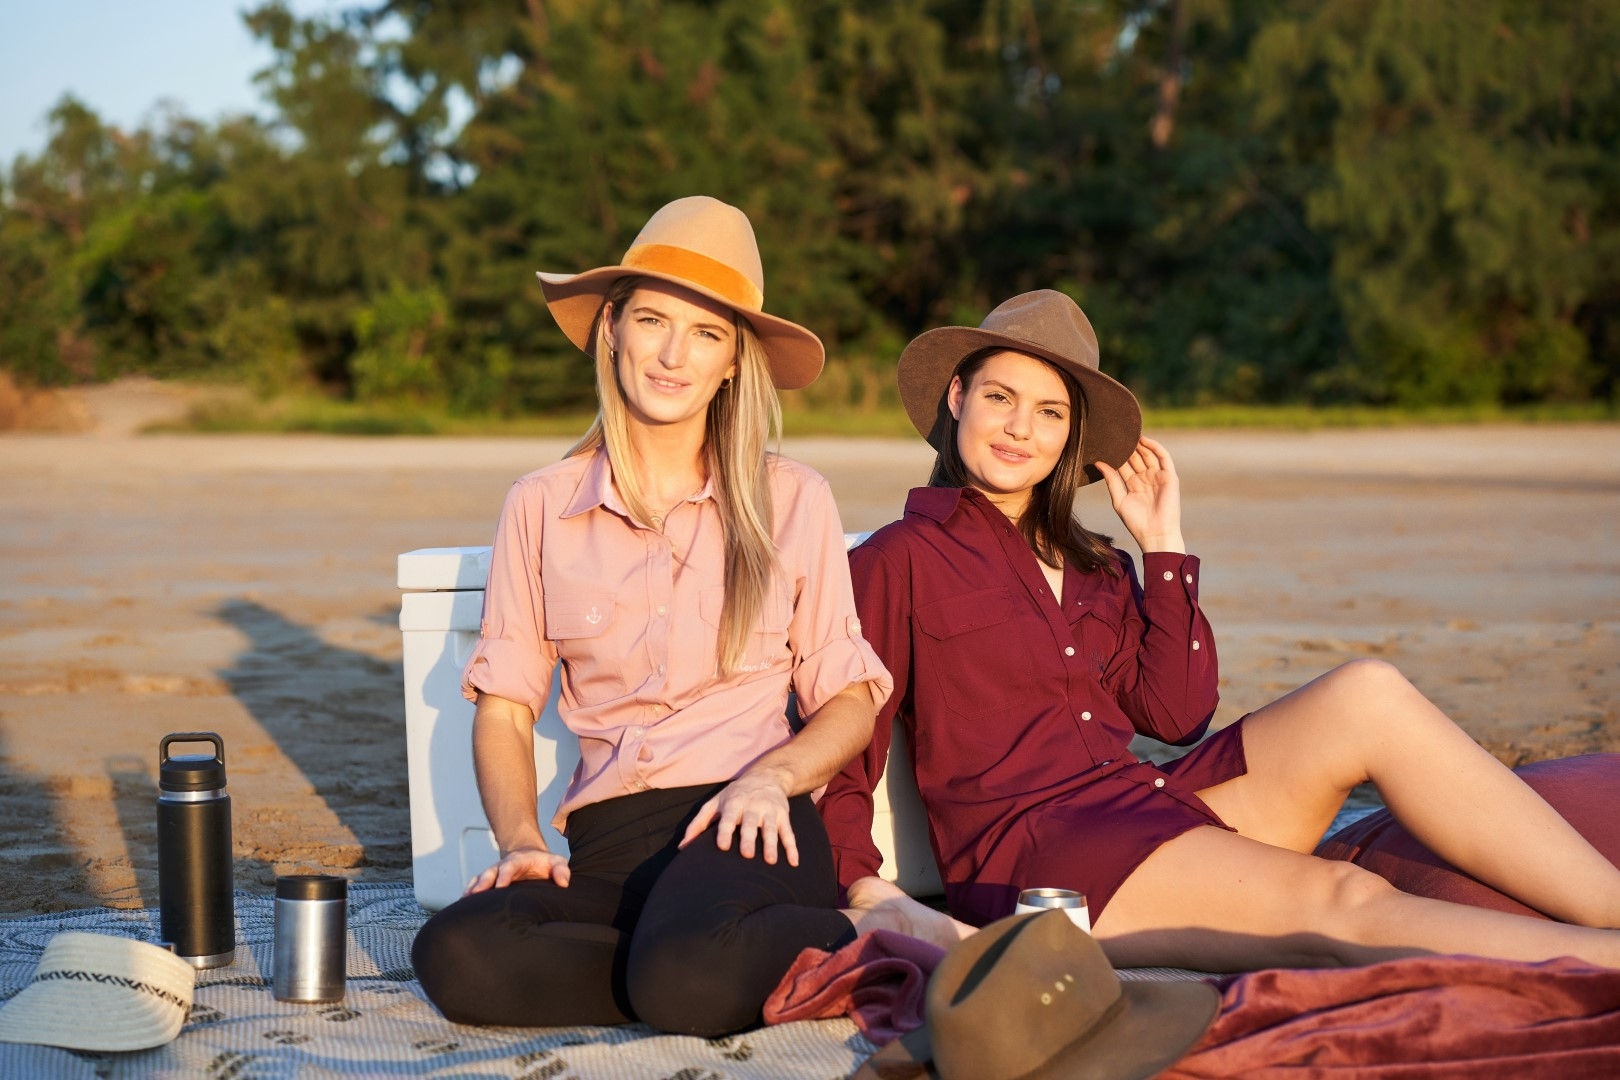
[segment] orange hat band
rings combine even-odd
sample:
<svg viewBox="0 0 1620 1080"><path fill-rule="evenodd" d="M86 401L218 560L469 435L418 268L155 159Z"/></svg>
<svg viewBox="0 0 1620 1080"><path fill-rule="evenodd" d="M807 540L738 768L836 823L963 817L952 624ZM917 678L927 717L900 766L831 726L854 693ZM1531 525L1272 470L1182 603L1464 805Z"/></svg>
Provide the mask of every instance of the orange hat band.
<svg viewBox="0 0 1620 1080"><path fill-rule="evenodd" d="M761 312L763 305L763 292L752 281L726 264L685 248L658 244L647 244L631 247L620 262L625 267L686 281L707 290L742 310Z"/></svg>

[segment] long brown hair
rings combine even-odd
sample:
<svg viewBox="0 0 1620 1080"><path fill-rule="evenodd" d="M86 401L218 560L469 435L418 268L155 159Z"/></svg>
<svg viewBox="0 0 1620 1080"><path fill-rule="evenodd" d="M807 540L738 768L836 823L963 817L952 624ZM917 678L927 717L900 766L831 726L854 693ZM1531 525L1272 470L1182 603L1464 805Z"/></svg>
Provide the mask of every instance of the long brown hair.
<svg viewBox="0 0 1620 1080"><path fill-rule="evenodd" d="M722 674L733 674L743 662L746 648L761 616L777 565L772 526L774 519L768 472L767 445L780 438L781 408L763 348L748 321L734 313L736 375L711 398L707 411L704 455L724 533L724 595L718 635L718 657ZM646 523L651 519L634 469L629 468L628 414L603 324L605 311L620 312L636 288L654 279L629 275L616 280L607 291L592 330L599 412L588 430L567 457L605 447L610 460L626 466L614 469L614 484L634 519Z"/></svg>
<svg viewBox="0 0 1620 1080"><path fill-rule="evenodd" d="M1110 537L1086 529L1075 516L1074 505L1078 491L1086 483L1086 463L1079 460L1086 413L1086 400L1077 380L1062 368L1041 360L1062 379L1071 403L1070 424L1065 446L1051 472L1033 487L1029 501L1017 522L1020 532L1043 563L1058 568L1065 560L1081 572L1100 571L1116 577L1122 572ZM957 444L959 424L947 405L948 391L941 398L931 440L939 451L928 486L939 487L968 487L973 485ZM973 380L991 356L1007 350L995 346L972 353L959 363L953 376L960 380L965 392L972 387Z"/></svg>

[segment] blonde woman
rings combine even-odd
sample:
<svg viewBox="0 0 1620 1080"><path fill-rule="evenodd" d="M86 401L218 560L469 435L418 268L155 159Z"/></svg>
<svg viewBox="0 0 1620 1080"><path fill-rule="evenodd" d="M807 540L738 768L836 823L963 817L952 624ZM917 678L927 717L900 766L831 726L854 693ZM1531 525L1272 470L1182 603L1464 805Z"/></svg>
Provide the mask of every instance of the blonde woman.
<svg viewBox="0 0 1620 1080"><path fill-rule="evenodd" d="M867 913L839 911L830 848L809 796L865 745L892 681L858 630L838 513L825 481L810 469L766 451L780 418L775 389L806 386L823 367L823 345L809 330L763 311L763 275L751 225L741 210L702 196L676 200L653 215L619 264L574 275L540 275L548 306L571 341L594 358L600 411L590 431L562 462L520 478L509 492L496 532L480 639L464 670L463 692L476 702L473 738L477 783L501 856L420 931L412 953L427 995L452 1021L543 1026L640 1020L664 1030L715 1036L756 1024L764 1000L802 947L834 948L853 939ZM568 858L546 848L537 819L531 731L556 676L561 678L560 717L580 739L581 760L554 819L571 846ZM790 688L806 721L795 734L785 713Z"/></svg>

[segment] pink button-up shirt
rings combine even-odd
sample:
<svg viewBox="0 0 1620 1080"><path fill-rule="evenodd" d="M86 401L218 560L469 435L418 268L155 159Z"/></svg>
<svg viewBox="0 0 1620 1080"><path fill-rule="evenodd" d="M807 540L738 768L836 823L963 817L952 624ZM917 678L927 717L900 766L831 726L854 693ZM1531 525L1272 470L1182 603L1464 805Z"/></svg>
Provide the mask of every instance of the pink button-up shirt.
<svg viewBox="0 0 1620 1080"><path fill-rule="evenodd" d="M724 594L723 528L710 486L673 508L661 531L634 523L614 488L608 455L599 451L569 458L517 480L508 494L498 525L484 601L481 637L463 672L463 693L470 699L483 692L525 704L538 716L549 696L553 671L562 660L561 719L580 739L581 760L553 822L560 830L572 809L640 790L727 781L792 736L785 711L790 684L804 717L853 683L870 682L878 705L887 699L893 681L859 631L838 510L825 480L807 466L773 455L769 462L778 570L738 672L719 676L717 639Z"/></svg>

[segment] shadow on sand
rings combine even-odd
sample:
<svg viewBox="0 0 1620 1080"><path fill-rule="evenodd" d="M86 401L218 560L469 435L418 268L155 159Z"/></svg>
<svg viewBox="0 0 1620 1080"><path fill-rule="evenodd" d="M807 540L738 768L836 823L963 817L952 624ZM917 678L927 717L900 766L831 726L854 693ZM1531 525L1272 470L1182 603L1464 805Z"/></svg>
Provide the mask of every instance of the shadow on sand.
<svg viewBox="0 0 1620 1080"><path fill-rule="evenodd" d="M361 846L359 861L340 858L326 869L337 870L351 866L401 870L410 867L409 808L401 665L327 643L310 629L253 600L235 599L220 603L213 614L248 637L250 643L230 667L217 674ZM380 774L392 779L379 787L372 779Z"/></svg>

